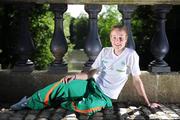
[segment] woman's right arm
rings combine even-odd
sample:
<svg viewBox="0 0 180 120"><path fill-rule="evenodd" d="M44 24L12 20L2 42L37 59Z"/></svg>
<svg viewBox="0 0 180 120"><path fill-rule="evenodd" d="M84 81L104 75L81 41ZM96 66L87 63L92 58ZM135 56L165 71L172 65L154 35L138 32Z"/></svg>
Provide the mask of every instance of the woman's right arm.
<svg viewBox="0 0 180 120"><path fill-rule="evenodd" d="M76 75L76 79L79 79L86 80L93 77L93 76L97 71L97 69L93 69L87 72L77 73Z"/></svg>
<svg viewBox="0 0 180 120"><path fill-rule="evenodd" d="M72 80L78 79L82 80L86 80L92 77L93 77L93 76L97 71L98 73L98 70L101 66L101 62L102 56L104 49L101 50L101 51L94 62L91 67L92 69L87 72L83 72L70 75L65 76L62 80L63 80L64 83L66 83Z"/></svg>
<svg viewBox="0 0 180 120"><path fill-rule="evenodd" d="M97 71L97 69L93 69L87 72L76 73L71 75L68 75L61 79L64 80L61 82L67 83L71 81L72 80L78 79L85 80L89 79L89 78L93 77L93 76Z"/></svg>

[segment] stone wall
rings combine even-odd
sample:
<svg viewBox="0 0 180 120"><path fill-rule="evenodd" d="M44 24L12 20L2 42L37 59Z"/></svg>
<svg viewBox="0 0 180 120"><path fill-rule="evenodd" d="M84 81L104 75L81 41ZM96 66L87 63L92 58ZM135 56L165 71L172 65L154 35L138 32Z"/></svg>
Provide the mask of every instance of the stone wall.
<svg viewBox="0 0 180 120"><path fill-rule="evenodd" d="M47 71L34 71L31 73L18 73L7 71L1 70L0 73L0 101L9 102L17 101L17 100L26 95L30 96L32 93L41 88L42 88L47 85L58 80L64 76L64 75L48 73ZM154 101L164 103L180 103L180 74L178 73L158 74L152 74L148 72L144 71L142 71L142 75L141 75L147 94L151 101ZM130 77L119 97L118 101L142 102L141 96L140 98L132 85L132 80ZM68 73L72 75L73 72Z"/></svg>
<svg viewBox="0 0 180 120"><path fill-rule="evenodd" d="M180 103L180 74L176 72L172 73L162 74L154 74L144 71L142 71L142 73L141 77L144 84L145 89L148 96L150 100L155 102L170 103ZM132 79L130 78L126 84L122 92L120 95L118 100L121 101L130 101L137 102L142 101L142 98L140 97L139 96L132 85Z"/></svg>

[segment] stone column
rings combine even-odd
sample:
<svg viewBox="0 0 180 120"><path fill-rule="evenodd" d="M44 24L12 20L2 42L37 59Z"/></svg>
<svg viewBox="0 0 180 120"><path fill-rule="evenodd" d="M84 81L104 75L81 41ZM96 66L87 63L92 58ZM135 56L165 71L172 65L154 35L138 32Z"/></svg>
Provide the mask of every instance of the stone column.
<svg viewBox="0 0 180 120"><path fill-rule="evenodd" d="M2 53L2 48L0 49L0 55ZM0 62L0 71L2 67ZM0 47L2 43L0 39ZM2 6L0 5L0 10ZM0 31L0 34L2 34L2 32ZM1 38L0 38L1 39Z"/></svg>
<svg viewBox="0 0 180 120"><path fill-rule="evenodd" d="M166 18L166 14L170 11L171 7L172 6L166 5L156 5L152 7L153 10L155 15L156 25L156 26L153 38L151 44L151 51L153 55L155 58L149 65L149 71L152 72L158 73L163 72L170 72L170 68L167 63L163 60L167 53L168 53L169 49L169 45L168 40L166 34L165 24Z"/></svg>
<svg viewBox="0 0 180 120"><path fill-rule="evenodd" d="M29 29L28 13L29 13L31 6L31 4L29 3L20 3L18 4L17 5L17 9L19 14L18 21L19 22L18 35L17 49L18 59L15 64L14 69L13 67L12 71L27 72L32 72L34 70L34 66L33 62L29 59L34 50L34 46Z"/></svg>
<svg viewBox="0 0 180 120"><path fill-rule="evenodd" d="M130 48L135 49L135 41L134 43L131 27L131 16L134 11L135 11L136 7L135 5L118 5L118 10L122 13L123 17L123 23L126 27L127 25L128 31L128 38L127 47Z"/></svg>
<svg viewBox="0 0 180 120"><path fill-rule="evenodd" d="M87 4L89 5L85 5L85 10L89 15L89 31L86 42L85 43L85 52L87 55L89 59L84 65L83 71L88 71L90 68L92 64L101 50L102 49L102 45L98 34L97 17L98 13L101 11L102 7L102 5L97 5Z"/></svg>
<svg viewBox="0 0 180 120"><path fill-rule="evenodd" d="M0 55L2 53L2 49L0 49ZM0 62L0 64L0 71L2 67L1 64Z"/></svg>
<svg viewBox="0 0 180 120"><path fill-rule="evenodd" d="M51 9L54 13L55 17L54 19L55 23L54 28L54 32L50 47L51 47L51 51L53 55L55 58L55 59L49 68L49 72L58 73L67 73L67 65L64 61L63 58L65 54L66 53L68 48L67 46L67 42L65 38L63 24L63 15L64 13L67 9L67 4L51 4L50 7Z"/></svg>

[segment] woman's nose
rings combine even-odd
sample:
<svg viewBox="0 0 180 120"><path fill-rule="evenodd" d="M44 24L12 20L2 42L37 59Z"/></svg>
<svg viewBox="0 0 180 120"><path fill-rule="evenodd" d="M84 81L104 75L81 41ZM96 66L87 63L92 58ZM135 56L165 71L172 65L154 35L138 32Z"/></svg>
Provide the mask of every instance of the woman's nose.
<svg viewBox="0 0 180 120"><path fill-rule="evenodd" d="M117 39L115 42L115 44L120 44L121 42L121 40Z"/></svg>
<svg viewBox="0 0 180 120"><path fill-rule="evenodd" d="M117 42L121 42L123 40L121 38L117 38L116 41Z"/></svg>

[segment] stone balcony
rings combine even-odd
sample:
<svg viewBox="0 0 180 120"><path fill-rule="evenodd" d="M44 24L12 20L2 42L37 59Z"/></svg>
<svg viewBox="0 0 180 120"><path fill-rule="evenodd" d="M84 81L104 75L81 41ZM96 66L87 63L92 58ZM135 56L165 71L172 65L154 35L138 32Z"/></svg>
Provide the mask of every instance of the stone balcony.
<svg viewBox="0 0 180 120"><path fill-rule="evenodd" d="M119 6L119 11L122 11L123 15L124 22L127 23L128 27L131 33L130 19L136 5L152 5L155 14L157 18L157 26L165 26L165 23L161 23L166 19L166 15L170 10L172 5L180 5L180 0L122 0L124 1L116 0L48 0L1 0L0 3L22 3L17 8L21 14L20 18L21 22L20 26L20 30L24 32L19 35L26 33L29 35L27 36L19 36L20 43L18 48L20 58L15 67L11 70L0 70L0 101L7 102L15 102L23 96L26 95L30 95L37 90L49 84L58 80L67 73L67 67L62 62L57 60L62 60L64 55L66 51L67 46L68 45L64 44L65 38L61 36L62 40L57 37L52 38L52 43L54 43L51 47L55 56L55 60L54 65L49 70L45 71L38 71L34 70L33 62L28 63L29 58L31 53L33 53L33 49L31 38L29 32L27 16L26 12L28 11L31 4L28 5L28 3L37 3L39 4L50 3L51 8L55 15L55 24L56 28L55 31L62 31L63 27L58 24L63 24L63 14L66 10L67 6L63 4L86 4L86 9L90 17L89 21L94 24L91 24L90 28L97 31L97 15L101 8L100 5L105 4L115 4ZM170 72L168 64L165 70L163 64L162 66L156 67L149 72L146 71L142 72L142 78L147 94L151 101L153 101L161 103L163 107L156 112L154 112L145 107L141 105L143 101L131 87L132 81L130 77L127 84L123 90L117 102L114 102L114 112L107 116L106 113L102 112L97 113L92 119L106 119L104 120L110 119L114 120L121 119L133 119L137 118L146 119L180 119L180 105L179 107L180 99L180 86L180 74L177 72ZM9 105L5 107L3 103L1 106L0 120L19 120L23 119L27 120L36 119L53 119L51 120L62 119L66 115L67 111L60 109L47 109L40 111L27 110L16 112L10 111L2 108L8 108ZM156 51L152 52L155 54L155 60L159 60L158 55L162 58L168 53L169 44L166 44L167 40L165 31L165 27L159 30L155 31L156 36L152 43L157 46L153 46L150 48L157 47ZM86 52L93 56L87 56L90 60L90 64L86 67L90 67L90 65L101 49L101 46L99 42L96 38L97 32L91 35L95 37L91 40L93 40L97 46L98 50L94 52L94 45L90 44L86 48L91 50ZM86 119L86 116L78 115L75 119ZM61 32L56 32L54 36L59 36ZM152 72L154 69L158 71L158 74ZM65 71L64 74L57 74L62 72L60 71ZM58 43L59 39L63 44ZM162 48L158 48L158 46L164 46ZM69 71L68 71L68 74L74 73ZM125 102L125 104L122 104L118 102ZM58 48L58 50L52 49L54 48ZM64 51L60 53L59 50ZM133 43L129 46L132 47ZM126 5L124 7L120 5ZM156 66L158 62L156 64L152 64Z"/></svg>
<svg viewBox="0 0 180 120"><path fill-rule="evenodd" d="M1 84L0 91L0 102L14 102L21 98L23 96L29 96L33 94L36 91L44 87L49 84L59 80L66 74L58 74L50 73L47 71L33 71L31 74L27 73L22 73L12 72L8 70L7 71L3 70L4 71L0 71L0 86ZM142 73L141 77L147 94L150 100L150 101L154 102L165 103L180 103L180 92L179 94L180 89L179 84L180 86L180 75L178 72L174 72L163 74L156 74L150 73L146 71L142 71ZM129 79L122 91L118 99L118 102L128 102L145 103L142 99L137 93L135 89L132 85L132 80L130 76ZM67 74L72 74L78 71L72 71L74 72L70 72Z"/></svg>

